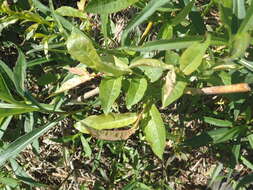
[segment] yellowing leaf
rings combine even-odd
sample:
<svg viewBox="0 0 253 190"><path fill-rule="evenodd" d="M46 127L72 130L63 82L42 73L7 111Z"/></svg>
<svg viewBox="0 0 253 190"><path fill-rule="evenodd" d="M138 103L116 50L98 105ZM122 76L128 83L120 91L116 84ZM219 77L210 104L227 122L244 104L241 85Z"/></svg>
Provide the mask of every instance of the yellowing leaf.
<svg viewBox="0 0 253 190"><path fill-rule="evenodd" d="M195 42L189 47L185 50L180 58L180 69L185 75L189 75L197 69L200 65L202 61L202 59L205 54L206 50L208 47L210 43L210 39L209 38L203 43Z"/></svg>
<svg viewBox="0 0 253 190"><path fill-rule="evenodd" d="M163 85L162 92L162 103L163 107L165 107L167 99L169 98L173 91L176 80L176 75L174 71L175 70L172 70L168 72L166 76L165 84Z"/></svg>
<svg viewBox="0 0 253 190"><path fill-rule="evenodd" d="M62 6L54 11L57 11L55 12L61 15L62 16L76 17L84 19L87 19L87 15L83 12L77 9L67 6Z"/></svg>
<svg viewBox="0 0 253 190"><path fill-rule="evenodd" d="M91 80L91 79L95 77L88 75L84 75L86 76L75 76L72 78L63 83L59 89L54 92L51 96L55 95L56 94L61 93L65 91L67 91L81 84Z"/></svg>
<svg viewBox="0 0 253 190"><path fill-rule="evenodd" d="M169 96L168 95L166 99L163 94L162 96L163 104L163 108L169 105L175 101L183 95L185 87L186 87L187 83L183 81L177 81L172 91Z"/></svg>
<svg viewBox="0 0 253 190"><path fill-rule="evenodd" d="M88 127L99 130L108 129L120 128L123 127L128 126L134 123L137 119L137 114L135 113L127 113L121 114L115 113L111 113L107 115L104 114L100 115L93 115L88 117L83 120L80 121L75 124L75 127L82 132L90 131L87 129L84 130L83 127Z"/></svg>
<svg viewBox="0 0 253 190"><path fill-rule="evenodd" d="M83 34L78 33L74 31L72 31L72 32L68 39L67 40L67 47L68 51L73 58L90 67L94 69L98 69L98 66L101 62L101 60L96 51L90 39Z"/></svg>
<svg viewBox="0 0 253 190"><path fill-rule="evenodd" d="M147 141L150 145L154 153L161 159L163 158L164 148L165 150L166 138L166 133L164 125L160 114L158 110L155 105L152 105L150 110L148 113L148 117L145 119L148 119L145 126L144 127L144 133Z"/></svg>

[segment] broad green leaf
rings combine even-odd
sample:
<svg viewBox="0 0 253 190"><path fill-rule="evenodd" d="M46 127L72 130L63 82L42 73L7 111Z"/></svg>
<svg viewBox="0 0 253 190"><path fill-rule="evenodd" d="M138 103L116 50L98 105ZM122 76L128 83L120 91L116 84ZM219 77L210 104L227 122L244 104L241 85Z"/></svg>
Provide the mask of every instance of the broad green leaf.
<svg viewBox="0 0 253 190"><path fill-rule="evenodd" d="M165 50L182 49L186 48L190 46L194 43L203 41L204 40L204 36L194 36L190 37L187 37L175 39L167 40L156 40L148 42L145 44L141 46L133 47L132 46L128 47L123 47L122 49L145 52L151 51L155 51L157 50L161 51ZM211 41L211 45L228 45L228 41L222 38L212 37Z"/></svg>
<svg viewBox="0 0 253 190"><path fill-rule="evenodd" d="M162 106L165 107L166 107L167 100L172 94L176 81L176 72L175 74L174 70L172 70L168 72L165 79L165 84L163 85L162 92Z"/></svg>
<svg viewBox="0 0 253 190"><path fill-rule="evenodd" d="M187 4L183 9L176 17L172 19L171 23L173 26L177 25L182 22L191 10L194 4L195 0L193 0Z"/></svg>
<svg viewBox="0 0 253 190"><path fill-rule="evenodd" d="M38 138L54 126L60 121L63 119L64 119L64 117L60 117L47 124L46 125L39 128L37 128L30 132L20 137L10 144L9 143L8 147L0 152L0 166L2 166L8 159L13 158L17 155L31 143L36 139Z"/></svg>
<svg viewBox="0 0 253 190"><path fill-rule="evenodd" d="M165 63L167 64L174 65L178 65L179 63L179 59L180 59L179 55L175 52L171 50L169 50L165 52Z"/></svg>
<svg viewBox="0 0 253 190"><path fill-rule="evenodd" d="M244 17L242 24L241 22L240 28L239 28L237 33L244 33L249 31L247 30L252 30L253 22L253 3L250 3L250 5L248 9L247 10L245 18Z"/></svg>
<svg viewBox="0 0 253 190"><path fill-rule="evenodd" d="M26 75L26 71L27 65L26 61L25 56L22 51L18 48L17 47L18 51L18 55L19 53L18 59L14 68L14 83L16 87L16 90L20 93L18 94L23 95L25 90L24 83L25 83Z"/></svg>
<svg viewBox="0 0 253 190"><path fill-rule="evenodd" d="M208 39L203 43L194 43L184 51L180 58L180 69L185 75L189 75L197 69L200 65L202 61L203 56L204 56L207 49L210 43L210 39Z"/></svg>
<svg viewBox="0 0 253 190"><path fill-rule="evenodd" d="M123 77L113 78L109 77L111 78L104 78L101 82L99 88L99 97L101 101L101 105L103 110L105 114L107 114L109 113L111 108L115 101L118 97L120 95L122 78Z"/></svg>
<svg viewBox="0 0 253 190"><path fill-rule="evenodd" d="M154 153L161 159L163 159L163 155L165 147L166 139L166 134L165 127L163 123L163 121L159 112L155 105L152 105L151 108L148 113L148 119L147 123L144 127L144 131L145 137L147 141L150 145Z"/></svg>
<svg viewBox="0 0 253 190"><path fill-rule="evenodd" d="M119 68L112 64L113 63L102 62L95 49L89 38L79 32L72 31L72 32L67 41L67 47L68 51L73 58L90 67L99 71L112 74L115 76L120 76L129 72L129 70L125 70L121 68Z"/></svg>
<svg viewBox="0 0 253 190"><path fill-rule="evenodd" d="M15 103L16 101L12 96L7 86L6 85L6 84L1 74L0 75L0 99L7 102L11 103Z"/></svg>
<svg viewBox="0 0 253 190"><path fill-rule="evenodd" d="M12 116L11 116L4 118L3 121L0 122L0 141L1 139L4 134L4 133L8 126L12 118Z"/></svg>
<svg viewBox="0 0 253 190"><path fill-rule="evenodd" d="M131 125L132 124L137 120L137 114L135 113L125 113L121 114L115 113L110 113L106 115L105 114L99 115L93 115L86 118L85 119L78 122L76 123L80 123L82 126L87 127L88 127L99 130L108 129L112 129L119 128Z"/></svg>
<svg viewBox="0 0 253 190"><path fill-rule="evenodd" d="M242 186L243 188L244 186L253 182L253 174L249 174L249 175L242 177L239 181L239 182L236 187L235 190L240 190Z"/></svg>
<svg viewBox="0 0 253 190"><path fill-rule="evenodd" d="M147 88L147 82L145 78L134 78L132 79L131 79L129 88L126 95L126 101L127 109L131 109L131 107L139 102L143 97Z"/></svg>
<svg viewBox="0 0 253 190"><path fill-rule="evenodd" d="M126 27L122 35L122 45L126 44L125 43L125 41L130 31L134 28L140 24L144 21L148 19L148 17L152 15L157 9L169 2L169 0L151 0L141 12L135 17L134 17Z"/></svg>
<svg viewBox="0 0 253 190"><path fill-rule="evenodd" d="M170 95L165 99L165 97L162 97L163 103L163 107L166 107L175 101L183 95L185 87L186 87L187 83L183 81L178 80L175 85Z"/></svg>
<svg viewBox="0 0 253 190"><path fill-rule="evenodd" d="M85 10L90 13L104 14L108 14L117 12L123 9L125 9L137 2L140 0L90 0Z"/></svg>
<svg viewBox="0 0 253 190"><path fill-rule="evenodd" d="M87 141L83 135L80 135L80 139L81 139L82 146L85 152L85 155L90 158L91 158L92 151Z"/></svg>
<svg viewBox="0 0 253 190"><path fill-rule="evenodd" d="M212 125L223 127L230 127L232 126L232 122L231 122L227 120L223 120L210 117L204 117L204 121L207 123L211 124Z"/></svg>
<svg viewBox="0 0 253 190"><path fill-rule="evenodd" d="M246 53L245 52L249 45L251 40L251 37L248 32L243 32L245 33L240 33L236 34L234 38L232 43L232 47L231 58L234 59L242 56Z"/></svg>
<svg viewBox="0 0 253 190"><path fill-rule="evenodd" d="M75 59L88 66L94 69L100 70L98 69L101 62L101 60L96 51L92 43L89 38L84 35L85 34L80 34L79 32L75 32L74 29L71 34L68 38L66 43L69 54Z"/></svg>
<svg viewBox="0 0 253 190"><path fill-rule="evenodd" d="M83 12L77 9L67 6L61 6L61 7L55 10L55 12L62 16L76 17L84 19L87 19L87 15Z"/></svg>

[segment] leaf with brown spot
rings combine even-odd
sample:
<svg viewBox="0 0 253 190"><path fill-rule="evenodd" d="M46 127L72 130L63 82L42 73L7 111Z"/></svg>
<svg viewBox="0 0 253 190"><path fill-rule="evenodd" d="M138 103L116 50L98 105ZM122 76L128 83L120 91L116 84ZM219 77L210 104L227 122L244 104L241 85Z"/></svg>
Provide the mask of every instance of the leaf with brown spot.
<svg viewBox="0 0 253 190"><path fill-rule="evenodd" d="M175 85L176 81L176 75L174 71L175 70L172 70L168 72L165 79L166 79L162 89L162 106L165 107L166 107L166 102L167 100L170 96L171 95Z"/></svg>

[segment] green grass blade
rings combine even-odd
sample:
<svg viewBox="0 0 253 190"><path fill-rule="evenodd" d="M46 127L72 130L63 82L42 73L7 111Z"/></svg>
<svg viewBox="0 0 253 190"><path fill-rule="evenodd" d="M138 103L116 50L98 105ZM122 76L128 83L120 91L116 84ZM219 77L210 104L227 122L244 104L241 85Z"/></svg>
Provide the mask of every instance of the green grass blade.
<svg viewBox="0 0 253 190"><path fill-rule="evenodd" d="M147 5L136 17L132 19L125 29L122 35L122 45L124 45L127 37L130 31L137 26L147 19L150 16L160 7L169 2L168 0L151 0Z"/></svg>
<svg viewBox="0 0 253 190"><path fill-rule="evenodd" d="M19 54L17 62L14 68L14 83L16 87L16 89L20 95L23 95L25 90L24 85L26 77L26 71L27 65L26 61L25 56L22 51L18 48L17 47L18 51L18 55Z"/></svg>
<svg viewBox="0 0 253 190"><path fill-rule="evenodd" d="M17 155L24 149L27 148L25 147L34 141L34 140L38 138L46 132L64 118L63 116L61 117L60 117L39 128L35 129L32 131L20 137L10 144L7 148L0 152L0 166L2 166L8 159L13 158Z"/></svg>
<svg viewBox="0 0 253 190"><path fill-rule="evenodd" d="M0 124L0 140L4 134L4 133L8 126L12 118L12 116L8 116L10 117L4 118L4 119Z"/></svg>
<svg viewBox="0 0 253 190"><path fill-rule="evenodd" d="M242 33L247 32L247 31L252 29L253 23L253 4L252 2L247 10L246 15L238 30L238 33Z"/></svg>

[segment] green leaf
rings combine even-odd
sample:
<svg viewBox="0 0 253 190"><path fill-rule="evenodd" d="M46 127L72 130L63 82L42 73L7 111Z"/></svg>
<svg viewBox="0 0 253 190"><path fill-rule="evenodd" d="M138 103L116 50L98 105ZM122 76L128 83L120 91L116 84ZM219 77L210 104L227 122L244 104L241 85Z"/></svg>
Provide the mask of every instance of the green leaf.
<svg viewBox="0 0 253 190"><path fill-rule="evenodd" d="M132 124L137 120L137 114L135 113L125 113L121 114L117 113L110 113L107 115L104 114L100 115L93 115L86 118L85 119L78 122L74 125L80 125L84 127L88 127L99 130L108 129L112 129L119 128L131 125Z"/></svg>
<svg viewBox="0 0 253 190"><path fill-rule="evenodd" d="M13 188L17 188L18 184L19 186L19 181L17 179L6 177L0 177L0 184L4 184L9 186Z"/></svg>
<svg viewBox="0 0 253 190"><path fill-rule="evenodd" d="M204 36L190 36L192 37L187 37L175 39L167 40L156 40L148 42L145 44L141 46L133 47L123 47L123 49L131 50L136 51L146 52L160 50L158 51L169 50L178 49L182 49L186 48L190 46L194 43L203 41L204 40ZM212 45L226 45L228 44L227 40L226 40L222 38L212 37L211 44Z"/></svg>
<svg viewBox="0 0 253 190"><path fill-rule="evenodd" d="M240 33L236 34L234 38L232 43L232 47L231 58L233 59L243 56L251 41L251 37L248 32L243 32L245 33Z"/></svg>
<svg viewBox="0 0 253 190"><path fill-rule="evenodd" d="M237 126L239 127L235 127L230 129L226 132L222 134L220 134L221 136L214 141L215 144L227 141L235 138L244 130L245 130L245 127L241 126Z"/></svg>
<svg viewBox="0 0 253 190"><path fill-rule="evenodd" d="M8 116L10 117L4 118L4 120L0 122L0 140L4 134L4 133L8 126L12 118L12 116Z"/></svg>
<svg viewBox="0 0 253 190"><path fill-rule="evenodd" d="M81 140L82 146L85 152L85 155L90 158L91 158L92 151L87 141L82 134L81 136L80 134L80 138Z"/></svg>
<svg viewBox="0 0 253 190"><path fill-rule="evenodd" d="M223 22L223 24L226 28L228 31L230 35L232 31L231 25L232 23L233 12L232 10L233 2L231 1L219 1L219 11L221 15L220 17L222 22Z"/></svg>
<svg viewBox="0 0 253 190"><path fill-rule="evenodd" d="M204 120L205 122L215 126L226 127L230 127L232 126L232 122L231 122L227 120L222 120L210 117L204 117Z"/></svg>
<svg viewBox="0 0 253 190"><path fill-rule="evenodd" d="M91 2L90 0L85 10L90 13L105 14L109 14L117 12L123 9L125 9L137 2L140 0L92 0Z"/></svg>
<svg viewBox="0 0 253 190"><path fill-rule="evenodd" d="M253 174L250 174L246 176L241 179L240 180L235 189L235 190L239 190L240 188L245 186L246 185L251 183L252 181L253 183Z"/></svg>
<svg viewBox="0 0 253 190"><path fill-rule="evenodd" d="M247 136L247 137L250 145L253 150L253 134L250 135Z"/></svg>
<svg viewBox="0 0 253 190"><path fill-rule="evenodd" d="M84 19L87 19L88 18L86 14L83 12L77 9L67 6L61 6L61 7L55 10L55 12L62 16L76 17Z"/></svg>
<svg viewBox="0 0 253 190"><path fill-rule="evenodd" d="M253 164L244 157L242 155L240 158L243 164L253 171Z"/></svg>
<svg viewBox="0 0 253 190"><path fill-rule="evenodd" d="M113 104L120 94L121 88L122 77L117 77L119 78L104 78L101 82L99 88L99 97L101 101L101 105L103 110L105 114L107 114L109 113L111 108Z"/></svg>
<svg viewBox="0 0 253 190"><path fill-rule="evenodd" d="M88 66L94 69L100 70L98 69L101 62L101 60L96 51L92 43L88 37L83 34L78 33L80 32L75 32L74 29L71 34L68 38L66 43L69 54L75 59Z"/></svg>
<svg viewBox="0 0 253 190"><path fill-rule="evenodd" d="M9 159L14 157L18 154L24 149L27 148L25 147L34 141L34 140L38 138L54 126L60 121L63 119L64 119L64 117L60 117L50 122L44 126L37 128L30 132L20 137L10 144L9 144L7 148L0 152L0 166L1 166Z"/></svg>
<svg viewBox="0 0 253 190"><path fill-rule="evenodd" d="M125 43L125 41L130 31L137 26L147 19L150 16L160 7L164 5L170 1L166 0L151 0L143 10L135 17L134 17L126 27L122 35L122 45L126 44Z"/></svg>
<svg viewBox="0 0 253 190"><path fill-rule="evenodd" d="M143 97L147 88L147 82L145 78L135 78L130 81L130 85L126 95L126 101L127 109L131 109L131 107L139 102Z"/></svg>
<svg viewBox="0 0 253 190"><path fill-rule="evenodd" d="M12 71L5 63L0 60L0 70L7 75L10 80L14 83L14 75Z"/></svg>
<svg viewBox="0 0 253 190"><path fill-rule="evenodd" d="M178 80L175 85L170 95L166 98L164 97L166 96L162 95L163 104L163 108L166 107L175 101L183 95L185 87L186 87L187 83L183 81Z"/></svg>
<svg viewBox="0 0 253 190"><path fill-rule="evenodd" d="M39 183L33 180L32 177L27 174L24 170L14 159L10 159L10 163L13 171L15 174L16 178L20 180L26 184L30 185L34 187L39 187L43 186L45 187L46 185Z"/></svg>
<svg viewBox="0 0 253 190"><path fill-rule="evenodd" d="M233 12L235 16L239 19L243 19L245 16L246 14L245 7L244 3L245 5L245 1L239 0L234 0L233 3Z"/></svg>
<svg viewBox="0 0 253 190"><path fill-rule="evenodd" d="M163 158L164 148L165 150L166 137L166 133L162 118L161 117L160 113L154 104L153 106L152 104L151 108L148 113L148 119L147 123L144 127L144 131L145 137L147 141L150 145L154 153L161 159Z"/></svg>
<svg viewBox="0 0 253 190"><path fill-rule="evenodd" d="M245 18L244 17L242 24L241 22L240 28L239 28L237 33L244 33L249 31L247 30L252 30L253 22L253 3L250 3L250 5L248 9L247 10Z"/></svg>
<svg viewBox="0 0 253 190"><path fill-rule="evenodd" d="M18 104L7 104L1 103L0 106L0 117L4 117L20 114L34 111L38 111L40 109L32 106L31 106L23 104L21 104L21 103L17 105Z"/></svg>
<svg viewBox="0 0 253 190"><path fill-rule="evenodd" d="M175 74L174 70L172 70L168 72L165 79L165 84L163 85L162 92L162 107L166 107L167 100L172 94L176 81L176 72Z"/></svg>
<svg viewBox="0 0 253 190"><path fill-rule="evenodd" d="M16 101L12 96L7 86L6 85L6 84L1 74L0 75L0 99L7 102L12 103L16 103Z"/></svg>
<svg viewBox="0 0 253 190"><path fill-rule="evenodd" d="M26 71L27 65L26 61L25 56L22 51L18 48L17 47L18 51L18 55L19 54L17 62L14 68L14 83L16 87L16 90L20 93L18 94L23 95L25 90L24 83L25 83L26 75Z"/></svg>
<svg viewBox="0 0 253 190"><path fill-rule="evenodd" d="M181 23L185 18L191 10L194 4L195 0L192 0L191 2L186 5L183 9L176 17L172 19L171 23L174 27L175 26Z"/></svg>
<svg viewBox="0 0 253 190"><path fill-rule="evenodd" d="M180 58L180 69L185 75L189 75L197 69L200 65L202 61L203 56L204 56L207 49L210 43L210 39L208 39L203 43L197 43L199 42L194 43L189 47L185 50Z"/></svg>

